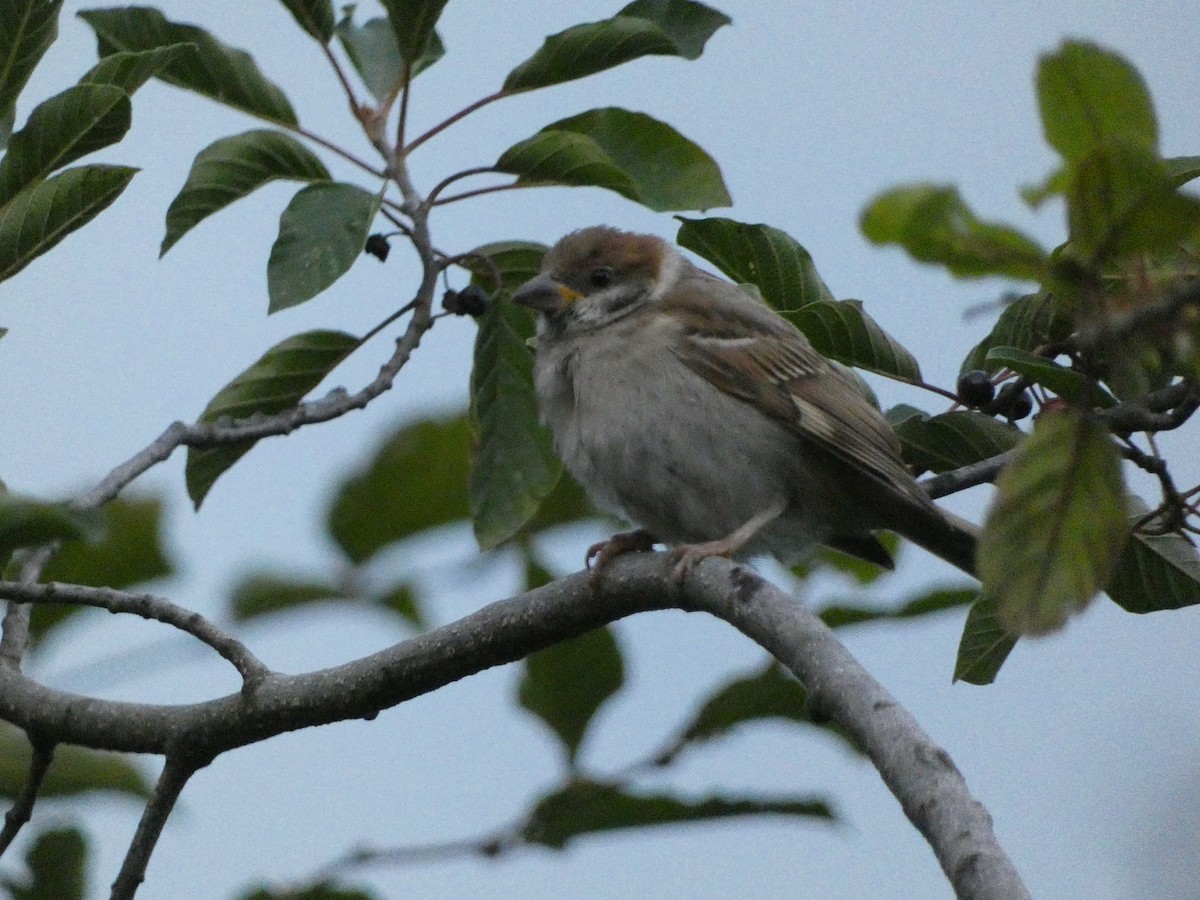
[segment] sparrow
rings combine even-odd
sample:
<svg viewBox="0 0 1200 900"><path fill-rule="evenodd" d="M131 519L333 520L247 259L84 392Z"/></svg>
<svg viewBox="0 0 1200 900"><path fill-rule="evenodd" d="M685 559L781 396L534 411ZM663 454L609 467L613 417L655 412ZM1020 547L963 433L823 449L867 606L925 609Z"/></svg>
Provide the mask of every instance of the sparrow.
<svg viewBox="0 0 1200 900"><path fill-rule="evenodd" d="M976 536L972 525L937 508L902 462L897 436L848 371L822 357L791 323L739 286L700 269L659 237L597 226L568 233L545 254L540 273L515 290L512 300L538 312L533 376L542 419L565 466L601 508L623 517L638 527L590 547L584 560L593 578L619 553L667 544L674 558L673 577L681 583L697 563L711 555L740 559L769 554L790 565L822 544L891 569L892 557L872 532L885 528L905 536L968 573L974 574Z"/></svg>

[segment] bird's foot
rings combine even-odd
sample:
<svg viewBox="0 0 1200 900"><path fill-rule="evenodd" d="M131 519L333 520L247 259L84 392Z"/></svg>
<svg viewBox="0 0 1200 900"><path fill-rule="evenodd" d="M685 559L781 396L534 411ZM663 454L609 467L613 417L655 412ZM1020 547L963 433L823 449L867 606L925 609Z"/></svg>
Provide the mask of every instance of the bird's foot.
<svg viewBox="0 0 1200 900"><path fill-rule="evenodd" d="M594 544L588 548L585 559L585 567L589 574L589 583L593 588L597 586L604 569L613 558L628 552L643 552L650 551L656 542L654 537L642 529L619 533L606 540Z"/></svg>
<svg viewBox="0 0 1200 900"><path fill-rule="evenodd" d="M673 579L678 584L682 584L695 566L702 561L710 557L715 557L731 558L741 545L727 537L720 540L678 546L671 551L671 555L675 562L672 572Z"/></svg>

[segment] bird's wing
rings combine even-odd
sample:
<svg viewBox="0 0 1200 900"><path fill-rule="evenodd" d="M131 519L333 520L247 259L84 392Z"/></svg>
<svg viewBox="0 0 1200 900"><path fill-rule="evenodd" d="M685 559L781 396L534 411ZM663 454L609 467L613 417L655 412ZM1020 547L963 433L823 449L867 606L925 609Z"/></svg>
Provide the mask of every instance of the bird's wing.
<svg viewBox="0 0 1200 900"><path fill-rule="evenodd" d="M663 300L665 305L678 305L672 315L682 324L672 349L680 361L724 392L754 405L766 414L788 425L803 439L896 493L927 507L930 502L901 463L899 442L890 426L875 407L861 395L849 377L822 357L794 326L733 284L696 272L682 288Z"/></svg>

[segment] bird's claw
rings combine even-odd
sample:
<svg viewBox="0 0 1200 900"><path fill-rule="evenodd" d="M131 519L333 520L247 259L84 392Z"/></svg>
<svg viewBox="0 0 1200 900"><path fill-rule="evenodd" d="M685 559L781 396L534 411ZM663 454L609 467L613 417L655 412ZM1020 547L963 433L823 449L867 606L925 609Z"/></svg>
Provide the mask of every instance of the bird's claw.
<svg viewBox="0 0 1200 900"><path fill-rule="evenodd" d="M672 572L673 580L678 584L682 584L695 566L707 558L716 556L730 559L736 549L727 538L722 540L678 546L671 551L671 555L675 562Z"/></svg>
<svg viewBox="0 0 1200 900"><path fill-rule="evenodd" d="M639 529L634 531L618 533L606 540L593 544L588 548L585 558L585 567L588 572L589 583L594 589L598 584L604 569L613 558L628 552L645 552L651 550L656 541L653 536L643 530Z"/></svg>

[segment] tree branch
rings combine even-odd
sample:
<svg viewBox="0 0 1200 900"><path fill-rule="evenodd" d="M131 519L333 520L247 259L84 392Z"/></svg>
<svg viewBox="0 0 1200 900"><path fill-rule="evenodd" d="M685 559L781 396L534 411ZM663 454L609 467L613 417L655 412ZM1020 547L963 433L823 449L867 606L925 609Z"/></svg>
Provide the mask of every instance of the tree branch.
<svg viewBox="0 0 1200 900"><path fill-rule="evenodd" d="M112 886L110 900L131 900L145 877L145 873L149 859L165 824L184 786L198 767L168 756L152 794L146 806L121 868Z"/></svg>
<svg viewBox="0 0 1200 900"><path fill-rule="evenodd" d="M944 497L978 485L994 481L1003 467L1011 460L1014 451L1010 450L1006 452L970 465L938 474L922 480L918 482L933 499Z"/></svg>
<svg viewBox="0 0 1200 900"><path fill-rule="evenodd" d="M429 313L436 284L436 275L425 278L414 302L414 315L405 332L396 342L396 349L372 382L353 394L337 388L321 399L302 403L278 415L255 417L231 424L209 423L186 424L176 421L147 446L116 467L94 488L75 502L76 508L97 508L114 498L128 485L155 465L164 461L180 446L207 447L239 443L288 434L304 426L333 420L352 411L362 409L391 388L397 376L432 323Z"/></svg>
<svg viewBox="0 0 1200 900"><path fill-rule="evenodd" d="M131 613L140 617L170 625L196 638L210 647L234 666L241 675L247 690L251 689L269 673L269 669L243 644L217 627L199 614L178 606L165 598L145 593L138 594L100 587L91 587L53 582L32 584L0 581L0 598L21 603L71 604L97 607L113 612Z"/></svg>
<svg viewBox="0 0 1200 900"><path fill-rule="evenodd" d="M54 743L40 739L30 738L32 752L28 774L20 795L16 799L11 809L5 814L3 830L0 834L0 856L6 851L21 829L29 820L44 778L53 760L55 748Z"/></svg>
<svg viewBox="0 0 1200 900"><path fill-rule="evenodd" d="M521 659L530 653L630 614L664 608L707 612L727 621L768 650L804 682L810 699L863 747L913 823L928 840L959 896L996 900L1028 897L1019 877L995 839L987 812L969 793L953 763L845 649L815 614L744 567L714 558L700 564L682 587L674 586L666 554L634 554L614 560L595 591L583 572L517 597L492 604L463 619L348 664L299 676L268 675L251 696L235 694L202 703L172 707L103 701L48 689L13 670L0 668L0 717L53 739L105 749L168 754L185 746L195 759L210 759L222 752L292 730L355 718L371 718L378 712L488 668Z"/></svg>

